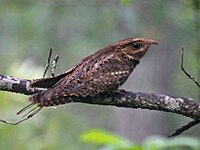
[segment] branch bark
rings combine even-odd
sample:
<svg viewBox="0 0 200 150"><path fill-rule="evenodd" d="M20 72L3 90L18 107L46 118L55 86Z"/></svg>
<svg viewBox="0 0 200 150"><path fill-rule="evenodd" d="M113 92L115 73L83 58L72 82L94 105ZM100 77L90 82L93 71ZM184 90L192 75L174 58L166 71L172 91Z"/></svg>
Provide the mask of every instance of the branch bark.
<svg viewBox="0 0 200 150"><path fill-rule="evenodd" d="M119 90L110 94L106 93L94 97L78 98L72 97L70 101L75 103L77 102L90 104L107 105L121 107L131 108L135 109L137 108L153 110L157 110L166 112L170 112L183 115L194 119L200 119L200 103L194 101L193 99L185 97L176 97L167 95L152 93L140 92L136 92L138 93L123 90ZM30 95L46 89L38 88L31 88L29 87L31 80L16 78L6 75L0 75L0 90Z"/></svg>

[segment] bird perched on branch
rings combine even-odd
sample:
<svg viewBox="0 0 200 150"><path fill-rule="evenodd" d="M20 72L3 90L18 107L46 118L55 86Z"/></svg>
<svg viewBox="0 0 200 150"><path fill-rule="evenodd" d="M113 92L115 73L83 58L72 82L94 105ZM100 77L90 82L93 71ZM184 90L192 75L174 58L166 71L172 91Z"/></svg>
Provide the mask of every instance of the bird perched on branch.
<svg viewBox="0 0 200 150"><path fill-rule="evenodd" d="M99 50L95 53L87 57L82 60L70 70L56 77L36 80L31 83L31 87L47 88L48 90L37 93L30 97L31 103L36 103L41 107L46 106L44 107L58 105L70 102L69 97L73 96L78 97L82 97L93 96L97 95L101 93L108 92L116 90L126 81L130 74L134 69L146 52L151 44L157 44L154 40L142 38L126 38Z"/></svg>
<svg viewBox="0 0 200 150"><path fill-rule="evenodd" d="M44 107L59 105L71 102L71 98L83 98L96 96L103 93L108 93L117 90L128 78L131 73L152 44L157 44L154 40L142 38L126 38L105 47L99 50L93 54L87 57L82 60L76 65L71 69L66 72L55 77L45 78L34 80L30 83L30 88L45 88L45 91L41 91L29 97L31 103L19 111L17 114L20 114L28 110L30 110L24 116L24 117L16 122L11 122L4 120L0 120L0 122L15 125L27 120L32 117L36 114ZM37 107L32 108L35 104Z"/></svg>

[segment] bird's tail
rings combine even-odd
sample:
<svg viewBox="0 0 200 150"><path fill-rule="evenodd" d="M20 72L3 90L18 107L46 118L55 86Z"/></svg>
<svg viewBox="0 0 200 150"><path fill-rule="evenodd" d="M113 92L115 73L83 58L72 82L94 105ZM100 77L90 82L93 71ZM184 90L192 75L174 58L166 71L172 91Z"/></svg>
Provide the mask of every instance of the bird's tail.
<svg viewBox="0 0 200 150"><path fill-rule="evenodd" d="M38 106L42 107L46 107L60 105L67 103L69 103L71 101L69 96L59 94L59 92L55 92L54 89L49 89L51 90L43 91L39 92L29 97L30 102L34 104L38 104Z"/></svg>

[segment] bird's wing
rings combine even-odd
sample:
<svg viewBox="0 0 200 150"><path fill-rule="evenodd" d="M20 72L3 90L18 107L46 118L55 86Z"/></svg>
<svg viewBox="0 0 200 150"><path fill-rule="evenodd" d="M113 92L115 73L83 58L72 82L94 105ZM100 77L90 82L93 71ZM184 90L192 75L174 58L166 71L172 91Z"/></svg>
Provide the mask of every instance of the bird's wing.
<svg viewBox="0 0 200 150"><path fill-rule="evenodd" d="M66 72L63 73L55 77L45 78L38 79L34 80L31 81L30 87L45 88L51 88L56 85L57 85L58 82L63 78L68 75L72 74L73 71L80 66L85 63L88 63L86 62L90 60L88 59L93 59L93 56L96 56L93 54L89 56L80 61L79 63Z"/></svg>
<svg viewBox="0 0 200 150"><path fill-rule="evenodd" d="M94 62L89 64L85 64L85 66L81 66L78 71L75 71L76 73L71 79L67 80L63 78L56 84L52 90L56 90L59 94L57 95L63 95L78 96L82 97L91 96L108 91L116 90L117 88L125 82L132 70L120 60L115 58L108 58L107 60L101 63L97 62L96 63ZM93 66L98 65L97 68Z"/></svg>
<svg viewBox="0 0 200 150"><path fill-rule="evenodd" d="M72 68L66 72L59 75L55 77L45 78L38 79L34 80L31 81L30 87L45 88L50 88L54 86L57 82L67 75L72 73L72 71L77 67L74 67Z"/></svg>

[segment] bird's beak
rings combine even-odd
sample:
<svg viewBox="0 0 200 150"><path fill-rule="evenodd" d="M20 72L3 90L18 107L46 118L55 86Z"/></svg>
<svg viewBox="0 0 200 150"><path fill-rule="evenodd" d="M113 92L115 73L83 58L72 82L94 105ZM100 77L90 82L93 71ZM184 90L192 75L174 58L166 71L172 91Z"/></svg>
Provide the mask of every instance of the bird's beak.
<svg viewBox="0 0 200 150"><path fill-rule="evenodd" d="M155 41L151 39L148 39L148 43L150 44L154 44L157 45L159 44Z"/></svg>

